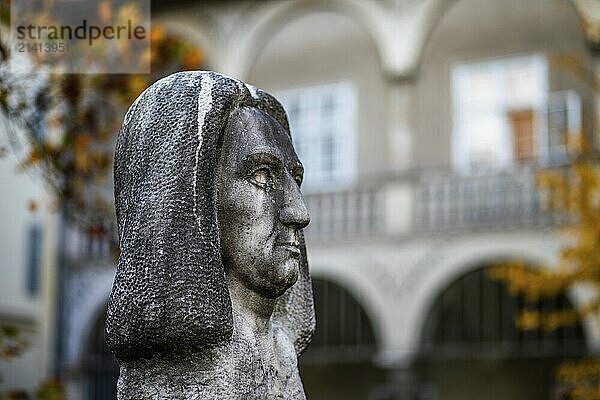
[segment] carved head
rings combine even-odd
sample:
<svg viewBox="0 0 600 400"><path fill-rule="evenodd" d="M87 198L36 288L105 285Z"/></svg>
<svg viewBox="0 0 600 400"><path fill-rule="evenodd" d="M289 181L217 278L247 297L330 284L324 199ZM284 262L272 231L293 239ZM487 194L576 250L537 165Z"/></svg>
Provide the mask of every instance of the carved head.
<svg viewBox="0 0 600 400"><path fill-rule="evenodd" d="M234 274L248 289L277 300L274 316L293 333L297 352L302 353L314 330L314 311L303 237L300 230L308 224L308 216L299 188L303 171L292 145L286 115L278 101L267 93L217 73L195 71L174 74L155 83L139 96L127 113L117 141L114 170L115 184L115 199L121 251L107 313L106 335L109 346L120 360L130 360L165 352L194 351L226 341L231 337L233 327L231 301L224 273Z"/></svg>
<svg viewBox="0 0 600 400"><path fill-rule="evenodd" d="M297 281L300 264L300 230L308 224L309 218L300 190L303 174L303 168L294 150L289 133L275 118L257 108L245 106L234 111L225 130L219 173L218 220L219 224L222 256L226 272L233 275L249 289L269 298L279 297Z"/></svg>

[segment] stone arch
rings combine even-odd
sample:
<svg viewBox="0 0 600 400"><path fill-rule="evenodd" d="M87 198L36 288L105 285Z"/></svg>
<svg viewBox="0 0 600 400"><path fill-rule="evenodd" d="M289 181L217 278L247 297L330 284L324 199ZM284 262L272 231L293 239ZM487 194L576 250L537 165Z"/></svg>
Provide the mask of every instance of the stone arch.
<svg viewBox="0 0 600 400"><path fill-rule="evenodd" d="M397 349L403 350L404 359L398 357L394 361L401 364L409 363L419 348L422 330L429 311L440 294L449 285L460 277L484 265L508 259L522 259L532 265L554 265L560 245L559 241L539 233L531 234L494 234L477 238L469 237L456 240L439 249L443 256L415 285L419 285L419 290L412 295L412 303L399 323L407 328L399 342L395 343ZM597 348L599 339L598 335L593 329L592 321L586 322L583 327L588 348ZM577 293L569 293L568 298L575 305L579 304L581 296Z"/></svg>
<svg viewBox="0 0 600 400"><path fill-rule="evenodd" d="M381 345L381 340L377 335L372 316L367 310L364 299L356 290L353 278L350 284L354 289L349 289L349 282L341 283L336 273L317 273L312 274L317 323L316 331L310 346L299 360L299 366L304 386L308 398L355 399L371 398L373 390L386 381L386 373L374 362ZM315 268L323 272L324 268Z"/></svg>
<svg viewBox="0 0 600 400"><path fill-rule="evenodd" d="M341 265L327 262L325 263L315 263L311 264L311 275L313 279L318 279L331 282L342 288L353 297L356 302L363 308L370 322L378 349L385 346L389 340L386 335L390 328L386 326L389 322L384 313L386 307L384 298L380 294L375 286L360 271L347 264Z"/></svg>
<svg viewBox="0 0 600 400"><path fill-rule="evenodd" d="M550 332L543 329L521 330L514 326L514 314L525 305L523 296L512 296L503 284L486 276L487 265L483 264L469 271L448 285L439 293L434 306L427 311L426 325L422 327L420 348L413 364L416 379L452 398L488 398L498 399L513 398L546 399L561 391L554 378L556 368L561 362L588 354L582 324L578 323ZM566 295L561 294L552 299L544 299L529 305L540 309L549 310L570 309L573 305ZM469 380L476 382L485 379L485 385L459 385ZM494 359L493 365L489 365L490 356Z"/></svg>
<svg viewBox="0 0 600 400"><path fill-rule="evenodd" d="M480 268L483 265L488 265L503 260L518 258L523 259L527 262L534 265L542 261L534 254L497 251L492 251L486 254L467 254L440 268L445 270L443 276L439 276L432 289L428 294L422 306L423 311L420 316L419 321L416 325L418 329L418 337L421 337L424 327L424 323L428 313L441 293L450 285L461 277Z"/></svg>
<svg viewBox="0 0 600 400"><path fill-rule="evenodd" d="M452 8L456 6L461 0L453 0L449 1L443 0L430 0L431 4L422 31L423 32L420 38L420 42L417 46L418 50L417 58L415 61L416 65L420 65L423 60L425 50L430 43L439 24ZM583 7L577 0L569 0L560 3L567 6L579 19L585 19ZM585 37L584 31L581 37ZM557 6L555 5L549 4L551 6Z"/></svg>
<svg viewBox="0 0 600 400"><path fill-rule="evenodd" d="M403 312L396 312L391 323L399 333L391 341L382 362L391 365L409 365L419 349L422 328L427 316L438 295L449 283L485 262L513 257L529 260L535 265L550 264L554 261L553 256L558 249L558 244L542 234L493 234L442 240L430 244L429 255L425 255L426 265L419 262L408 268L402 281L407 282L400 288L403 303L396 306Z"/></svg>
<svg viewBox="0 0 600 400"><path fill-rule="evenodd" d="M580 323L557 329L562 340L541 328L534 331L537 335L529 335L526 331L520 330L514 325L514 313L518 311L525 300L523 296L513 296L503 283L487 276L486 270L492 265L484 262L468 271L447 285L438 295L433 306L427 312L427 323L421 326L421 351L427 352L444 351L444 347L449 343L462 347L464 352L470 354L484 351L497 350L493 347L508 339L512 352L531 351L527 348L523 349L521 342L527 337L533 337L533 340L551 340L555 352L574 351L582 353L573 356L582 355L587 350L583 341L583 329ZM571 309L574 305L569 296L561 293L553 299L540 299L535 306L547 310ZM472 347L473 343L487 347L488 348ZM453 325L450 329L446 324L449 319ZM532 269L537 267L524 260ZM574 342L565 343L565 337ZM469 318L460 317L469 314Z"/></svg>
<svg viewBox="0 0 600 400"><path fill-rule="evenodd" d="M383 11L375 2L356 0L338 0L326 2L316 2L309 0L303 0L294 2L281 2L264 9L255 18L252 24L248 24L243 31L231 41L224 61L220 66L222 71L239 79L246 80L251 69L262 50L271 37L291 21L316 12L322 11L335 13L348 17L360 26L370 37L378 51L380 61L385 64L384 60L388 57L385 48L385 32L378 27L384 15Z"/></svg>
<svg viewBox="0 0 600 400"><path fill-rule="evenodd" d="M317 324L316 332L307 351L306 357L310 357L311 354L328 353L332 361L341 361L340 358L345 358L349 356L353 359L370 360L377 350L377 343L370 318L358 300L343 287L332 281L313 277L313 291Z"/></svg>

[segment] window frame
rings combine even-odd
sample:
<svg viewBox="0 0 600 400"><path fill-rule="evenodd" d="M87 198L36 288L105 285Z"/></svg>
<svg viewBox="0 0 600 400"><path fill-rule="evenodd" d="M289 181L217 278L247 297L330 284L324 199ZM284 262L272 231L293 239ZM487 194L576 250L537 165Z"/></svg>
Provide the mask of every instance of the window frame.
<svg viewBox="0 0 600 400"><path fill-rule="evenodd" d="M342 190L353 184L356 176L357 164L357 91L354 85L348 81L337 82L300 87L279 91L276 96L284 106L288 115L293 143L299 156L305 167L305 183L302 188L306 192L325 192ZM332 165L330 169L325 168L324 164L327 160L322 147L326 145L322 133L327 130L331 130L331 142L334 149L329 153ZM326 98L332 99L333 110L329 117L331 121L326 121L327 117L322 116L325 105ZM301 110L300 118L295 110Z"/></svg>
<svg viewBox="0 0 600 400"><path fill-rule="evenodd" d="M536 92L530 102L524 105L532 110L534 115L533 126L536 159L542 161L546 158L547 128L547 121L546 110L549 94L549 68L547 59L543 53L534 53L509 55L501 57L455 62L450 68L451 135L451 160L454 170L460 173L469 175L514 167L518 162L515 156L515 145L507 120L503 117L511 110L518 110L518 101L511 102L509 98L510 94L507 88L507 83L511 66L528 63L537 80L532 86L537 86ZM503 144L497 159L498 165L489 164L477 166L473 165L474 160L469 150L469 130L468 125L478 117L484 116L485 112L489 114L488 119L495 115L502 118L500 125L503 132L501 140ZM488 76L493 76L495 80L491 84L497 91L489 109L480 107L475 116L464 118L476 107L463 99L467 91L463 91L467 85L469 73L475 73L477 69L483 70L487 69L491 70Z"/></svg>

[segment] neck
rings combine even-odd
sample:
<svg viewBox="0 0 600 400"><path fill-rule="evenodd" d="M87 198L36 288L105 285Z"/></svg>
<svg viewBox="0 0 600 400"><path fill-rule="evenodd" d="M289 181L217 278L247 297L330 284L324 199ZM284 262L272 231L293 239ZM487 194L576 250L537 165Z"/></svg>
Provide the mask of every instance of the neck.
<svg viewBox="0 0 600 400"><path fill-rule="evenodd" d="M232 302L234 314L241 318L245 323L249 324L252 331L261 336L269 333L271 324L271 318L275 305L275 299L265 297L246 287L238 278L231 274L227 274L227 281Z"/></svg>

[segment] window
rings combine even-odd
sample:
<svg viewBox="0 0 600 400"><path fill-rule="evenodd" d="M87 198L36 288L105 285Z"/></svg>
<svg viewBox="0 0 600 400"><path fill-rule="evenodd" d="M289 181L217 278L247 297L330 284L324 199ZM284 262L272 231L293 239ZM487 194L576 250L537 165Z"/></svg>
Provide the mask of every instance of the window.
<svg viewBox="0 0 600 400"><path fill-rule="evenodd" d="M456 65L452 70L453 124L453 164L459 171L471 173L507 167L517 162L526 162L538 159L545 139L546 113L548 76L546 60L542 55L532 55Z"/></svg>
<svg viewBox="0 0 600 400"><path fill-rule="evenodd" d="M39 223L35 222L29 226L27 233L27 245L28 249L27 260L27 280L26 287L27 291L30 296L38 296L40 286L40 282L42 247L42 232Z"/></svg>
<svg viewBox="0 0 600 400"><path fill-rule="evenodd" d="M581 100L578 94L574 91L563 91L550 94L548 101L547 111L548 115L547 124L547 134L543 156L548 163L557 164L561 164L568 161L569 142L577 139L581 133L582 127L582 109Z"/></svg>
<svg viewBox="0 0 600 400"><path fill-rule="evenodd" d="M288 90L277 94L287 111L294 145L299 157L305 168L304 190L310 191L339 189L352 183L355 173L355 136L356 94L353 86L348 83L338 83Z"/></svg>

